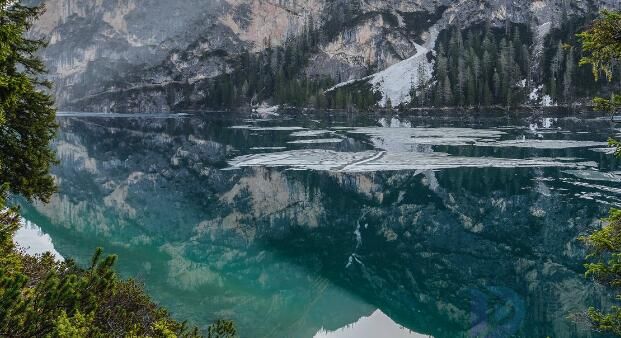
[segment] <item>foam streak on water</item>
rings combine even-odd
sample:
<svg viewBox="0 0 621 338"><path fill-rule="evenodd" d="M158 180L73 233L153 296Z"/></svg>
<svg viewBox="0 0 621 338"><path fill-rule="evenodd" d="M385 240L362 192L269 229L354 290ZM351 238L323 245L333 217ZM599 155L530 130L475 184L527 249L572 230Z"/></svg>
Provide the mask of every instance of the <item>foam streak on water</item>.
<svg viewBox="0 0 621 338"><path fill-rule="evenodd" d="M517 148L549 150L601 147L607 143L596 141L540 139L511 138L508 130L441 127L435 128L411 127L410 123L388 123L383 120L379 123L384 127L359 127L346 130L338 129L307 130L300 127L248 127L254 131L293 131L290 137L312 137L327 134L344 137L295 139L286 143L291 144L315 145L318 149L304 149L246 155L234 158L229 161L231 167L236 168L257 166L280 167L302 170L317 170L347 172L365 172L407 170L432 170L469 167L474 168L554 167L571 168L593 167L593 163L574 158L539 157L535 158L507 158L500 156L456 156L441 152L435 152L433 146L450 146L492 148ZM375 150L352 152L323 149L321 145L337 144L354 135L366 136Z"/></svg>
<svg viewBox="0 0 621 338"><path fill-rule="evenodd" d="M347 172L363 172L409 170L433 170L466 167L479 168L490 167L505 168L528 167L555 167L576 168L590 164L583 162L575 163L552 159L518 159L487 157L469 157L451 156L445 153L423 153L407 152L391 153L383 151L349 152L341 152L318 149L307 149L281 152L240 156L229 161L229 165L235 168L259 166L276 167L288 167L302 169Z"/></svg>

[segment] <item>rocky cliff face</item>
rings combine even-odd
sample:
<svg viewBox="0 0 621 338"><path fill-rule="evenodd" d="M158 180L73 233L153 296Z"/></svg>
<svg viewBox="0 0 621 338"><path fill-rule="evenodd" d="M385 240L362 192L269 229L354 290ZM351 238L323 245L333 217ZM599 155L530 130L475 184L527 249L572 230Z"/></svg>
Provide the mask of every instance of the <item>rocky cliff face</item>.
<svg viewBox="0 0 621 338"><path fill-rule="evenodd" d="M148 0L43 0L48 10L35 27L33 33L48 38L51 46L43 52L52 78L56 83L55 92L60 109L93 110L167 111L175 109L190 101L197 102L197 106L207 108L211 106L208 93L210 80L231 72L239 65L239 55L244 52L257 53L304 37L309 30L316 31L319 36L318 42L298 76L331 78L335 83L358 79L400 63L410 61L409 74L401 74L400 70L373 82L386 100L391 89L394 97L405 100L410 86L389 89L377 83L391 83L406 78L408 82L417 81L420 76L412 72L424 63L428 67L433 64L433 50L438 32L453 24L462 27L483 23L502 27L507 21L529 25L535 37L531 50L539 51L546 35L568 17L582 16L599 8L619 6L619 0L558 1L554 0L479 0L441 1L419 0L395 1L377 0L355 1L299 0L185 0L164 2ZM410 59L417 54L429 56ZM425 82L433 77L428 73ZM262 95L259 88L255 94Z"/></svg>

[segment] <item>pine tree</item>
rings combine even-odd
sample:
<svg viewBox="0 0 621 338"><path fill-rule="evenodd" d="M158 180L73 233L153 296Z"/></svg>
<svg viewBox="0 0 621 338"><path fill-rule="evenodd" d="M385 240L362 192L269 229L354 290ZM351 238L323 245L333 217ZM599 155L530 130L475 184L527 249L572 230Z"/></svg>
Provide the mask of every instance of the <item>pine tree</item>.
<svg viewBox="0 0 621 338"><path fill-rule="evenodd" d="M450 79L449 79L448 75L446 75L443 81L443 89L442 94L443 102L444 106L449 106L453 104L454 102L453 93L451 87Z"/></svg>
<svg viewBox="0 0 621 338"><path fill-rule="evenodd" d="M442 106L443 102L443 81L439 80L437 80L433 91L433 99L432 99L434 107L438 107Z"/></svg>
<svg viewBox="0 0 621 338"><path fill-rule="evenodd" d="M580 59L580 65L590 65L592 68L592 73L595 80L599 80L602 73L609 82L613 80L615 66L618 65L621 59L621 28L618 23L621 22L621 12L617 11L603 11L600 19L596 20L592 27L587 31L583 32L579 35L582 41L584 50L587 54ZM615 113L621 109L621 94L612 94L609 100L598 96L593 100L597 109L611 113ZM620 143L615 141L618 154L621 154Z"/></svg>
<svg viewBox="0 0 621 338"><path fill-rule="evenodd" d="M500 76L496 68L494 68L492 84L494 89L493 92L494 97L496 101L500 101L502 98L502 85L501 81Z"/></svg>
<svg viewBox="0 0 621 338"><path fill-rule="evenodd" d="M476 94L476 80L475 82L476 77L472 69L473 68L468 67L467 72L467 78L468 80L466 88L467 88L466 93L467 100L466 101L467 105L471 106L475 105L476 101L477 101Z"/></svg>
<svg viewBox="0 0 621 338"><path fill-rule="evenodd" d="M494 48L492 39L491 34L489 31L490 30L486 30L482 44L483 51L489 53L487 54L492 54Z"/></svg>
<svg viewBox="0 0 621 338"><path fill-rule="evenodd" d="M565 102L569 103L573 98L573 92L574 88L573 79L575 72L575 66L576 62L574 52L574 48L570 47L568 52L566 56L565 65L565 71L563 77L563 97Z"/></svg>
<svg viewBox="0 0 621 338"><path fill-rule="evenodd" d="M52 87L50 83L41 79L41 74L45 71L43 63L36 55L37 51L45 45L44 41L24 37L27 31L31 28L33 21L43 13L43 7L29 7L7 0L0 0L0 177L0 184L8 183L12 192L20 194L29 199L36 198L47 201L55 189L53 180L49 172L50 167L55 161L55 156L49 145L55 135L57 126L55 122L55 111L52 98L46 90Z"/></svg>
<svg viewBox="0 0 621 338"><path fill-rule="evenodd" d="M501 41L501 46L499 64L498 71L500 82L499 84L500 88L500 92L496 94L498 101L505 103L506 101L510 85L510 61L511 63L508 43L504 37Z"/></svg>
<svg viewBox="0 0 621 338"><path fill-rule="evenodd" d="M491 54L486 50L484 52L481 67L482 65L482 75L484 79L489 79L489 78L492 74L492 69L494 69L492 58Z"/></svg>
<svg viewBox="0 0 621 338"><path fill-rule="evenodd" d="M527 45L523 44L521 48L521 64L522 70L526 76L526 86L528 90L529 92L532 86L531 61L530 58L530 53Z"/></svg>
<svg viewBox="0 0 621 338"><path fill-rule="evenodd" d="M439 79L445 79L443 78L447 75L448 69L448 62L445 51L442 45L440 45L438 49L437 54L438 54L436 64L437 62L437 75Z"/></svg>
<svg viewBox="0 0 621 338"><path fill-rule="evenodd" d="M463 54L458 57L457 70L456 68L457 74L457 81L456 88L455 92L456 100L459 106L463 106L465 102L465 88L468 74L466 70L465 62Z"/></svg>
<svg viewBox="0 0 621 338"><path fill-rule="evenodd" d="M427 104L428 96L428 90L427 83L429 75L428 75L424 65L421 63L419 63L417 71L417 77L416 92L418 99L419 106L423 106L423 107Z"/></svg>
<svg viewBox="0 0 621 338"><path fill-rule="evenodd" d="M552 60L550 68L551 74L549 89L549 93L552 98L558 99L558 88L560 80L560 72L562 63L564 58L562 45L560 41L557 47L556 52Z"/></svg>
<svg viewBox="0 0 621 338"><path fill-rule="evenodd" d="M492 93L490 89L489 84L486 82L484 82L483 87L483 91L482 96L483 94L482 102L484 106L489 106L491 105L493 100Z"/></svg>

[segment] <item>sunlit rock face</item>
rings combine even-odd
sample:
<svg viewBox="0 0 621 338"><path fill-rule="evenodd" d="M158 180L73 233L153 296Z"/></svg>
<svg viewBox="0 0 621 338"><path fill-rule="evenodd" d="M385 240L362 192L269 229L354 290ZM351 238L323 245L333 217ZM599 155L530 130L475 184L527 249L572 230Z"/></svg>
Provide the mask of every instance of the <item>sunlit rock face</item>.
<svg viewBox="0 0 621 338"><path fill-rule="evenodd" d="M55 85L56 102L60 108L84 111L170 111L181 105L200 101L210 79L231 71L242 51L258 52L269 46L278 46L288 39L299 37L311 23L319 30L323 41L316 54L312 55L304 72L310 75L327 75L338 81L356 79L368 74L371 69L379 71L414 56L422 45L433 51L436 33L451 25L467 26L484 22L499 26L507 20L531 26L534 33L542 31L532 48L536 48L548 32L540 27L557 27L563 17L578 16L614 5L614 1L606 0L569 2L546 0L535 1L525 0L507 2L503 0L467 1L429 0L388 1L264 0L191 0L169 1L125 0L43 0L48 10L34 26L33 34L46 37L51 45L42 53ZM335 21L342 22L345 17L347 22L335 28L329 24ZM202 107L209 107L209 102L201 102ZM38 0L26 0L29 5Z"/></svg>
<svg viewBox="0 0 621 338"><path fill-rule="evenodd" d="M177 315L205 326L216 317L234 317L242 332L261 336L276 332L289 336L311 337L319 332L334 332L380 309L391 321L418 333L444 338L508 332L518 336L589 336L588 332L566 318L592 304L606 304L607 295L582 276L583 249L575 237L596 226L610 205L619 205L621 193L608 183L621 181L610 156L598 151L608 131L605 120L580 121L571 119L534 121L505 129L437 126L426 118L415 120L381 119L347 127L337 123L313 129L312 120L278 122L194 117L173 119L83 118L61 118L61 131L56 146L61 163L54 171L61 189L50 204L25 208L25 216L42 226L61 255L86 261L96 245L119 254L121 273L142 279L154 296ZM431 158L441 152L446 161L444 167L405 167L400 170L388 170L408 158ZM373 160L386 162L372 170L355 170L370 154L387 153ZM326 138L341 138L341 143L291 143L295 141ZM288 156L289 162L276 165L266 157ZM309 158L307 152L332 155ZM314 162L300 167L300 161Z"/></svg>

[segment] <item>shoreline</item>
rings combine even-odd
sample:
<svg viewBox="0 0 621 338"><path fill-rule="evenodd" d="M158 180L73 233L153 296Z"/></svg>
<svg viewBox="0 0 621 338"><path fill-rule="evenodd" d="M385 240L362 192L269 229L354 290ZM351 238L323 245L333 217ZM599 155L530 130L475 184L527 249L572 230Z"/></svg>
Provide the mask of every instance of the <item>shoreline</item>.
<svg viewBox="0 0 621 338"><path fill-rule="evenodd" d="M567 117L571 116L600 117L610 117L609 113L596 111L590 106L553 106L547 107L522 105L510 108L497 106L479 107L445 107L441 108L431 107L396 109L379 108L372 110L363 110L324 109L289 107L283 107L272 113L266 114L258 113L250 107L241 107L229 109L182 110L176 111L120 111L106 112L63 110L57 110L57 117L158 117L162 118L183 117L206 114L239 115L249 115L265 117L289 116L302 114L329 115L337 114L354 115L366 115L387 116L391 115L406 116L454 117L461 116L472 118L494 116L523 117L544 114L548 117Z"/></svg>

